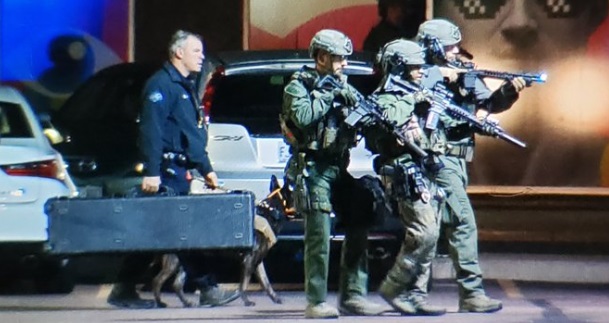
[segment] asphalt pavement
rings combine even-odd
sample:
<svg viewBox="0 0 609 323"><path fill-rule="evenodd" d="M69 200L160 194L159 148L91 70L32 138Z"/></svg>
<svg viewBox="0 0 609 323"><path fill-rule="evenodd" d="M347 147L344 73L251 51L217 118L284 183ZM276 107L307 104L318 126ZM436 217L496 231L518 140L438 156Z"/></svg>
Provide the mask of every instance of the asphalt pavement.
<svg viewBox="0 0 609 323"><path fill-rule="evenodd" d="M283 304L274 304L254 283L250 292L250 298L256 302L256 306L244 307L240 299L226 306L213 308L183 308L177 298L170 292L163 293L163 299L170 307L163 309L139 310L116 309L106 304L105 299L110 289L110 285L79 285L70 295L23 295L17 294L0 296L0 322L12 323L73 322L252 322L285 322L303 320L303 311L306 304L301 284L276 284L276 288L283 300ZM609 315L609 284L575 284L528 282L505 280L486 280L486 290L490 296L501 299L504 304L503 310L490 314L457 313L457 285L451 280L436 280L429 301L436 305L444 306L449 310L446 315L438 317L406 317L390 311L379 317L339 317L338 322L465 322L470 323L487 322L607 322ZM369 298L379 303L383 302L376 292L371 292ZM332 304L336 304L336 293L332 291L327 300ZM306 320L306 322L330 322L333 320ZM152 296L149 292L142 292L142 296L148 298ZM196 299L196 293L191 293L187 296Z"/></svg>

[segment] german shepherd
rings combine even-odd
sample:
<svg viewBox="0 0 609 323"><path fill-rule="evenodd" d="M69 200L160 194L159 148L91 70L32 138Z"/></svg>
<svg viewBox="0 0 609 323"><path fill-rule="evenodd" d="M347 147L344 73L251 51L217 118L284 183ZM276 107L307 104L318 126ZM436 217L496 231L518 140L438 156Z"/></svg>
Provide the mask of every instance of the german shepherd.
<svg viewBox="0 0 609 323"><path fill-rule="evenodd" d="M273 289L266 273L263 261L271 247L275 244L276 240L275 234L279 232L284 222L293 217L295 213L292 201L291 185L284 180L284 186L280 185L277 179L273 174L270 185L270 194L256 205L255 232L255 243L254 248L243 255L241 277L239 291L245 306L254 306L255 302L248 299L246 291L251 277L254 273L268 295L274 303L283 303ZM162 308L168 306L161 301L161 288L166 280L175 275L172 287L178 297L185 307L193 307L199 304L187 299L184 293L184 286L186 279L186 273L177 254L165 254L160 257L161 269L152 282L152 289L157 307Z"/></svg>

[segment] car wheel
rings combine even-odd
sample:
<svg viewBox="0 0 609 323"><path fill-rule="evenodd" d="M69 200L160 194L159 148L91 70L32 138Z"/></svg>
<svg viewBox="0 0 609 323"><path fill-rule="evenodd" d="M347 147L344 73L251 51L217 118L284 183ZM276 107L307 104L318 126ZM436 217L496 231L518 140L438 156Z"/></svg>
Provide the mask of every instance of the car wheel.
<svg viewBox="0 0 609 323"><path fill-rule="evenodd" d="M75 283L72 273L71 267L67 259L45 259L40 265L34 278L35 287L38 293L49 294L66 294L73 291Z"/></svg>

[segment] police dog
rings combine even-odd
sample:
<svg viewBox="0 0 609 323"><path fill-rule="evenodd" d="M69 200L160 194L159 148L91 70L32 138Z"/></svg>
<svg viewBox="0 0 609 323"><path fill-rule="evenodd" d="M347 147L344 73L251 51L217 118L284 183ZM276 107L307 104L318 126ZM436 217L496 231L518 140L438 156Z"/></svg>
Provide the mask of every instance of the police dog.
<svg viewBox="0 0 609 323"><path fill-rule="evenodd" d="M255 220L255 243L254 248L243 255L241 278L239 286L240 295L245 306L254 306L255 302L248 299L246 291L252 275L254 274L268 295L274 303L283 303L273 289L266 273L263 260L272 246L276 243L275 234L279 232L284 222L293 217L295 212L292 203L291 186L286 181L282 187L275 176L271 176L270 193L267 197L257 204ZM175 275L172 287L178 297L185 307L192 307L198 304L187 299L184 293L184 286L186 279L186 274L177 254L163 254L160 260L161 270L152 280L152 289L157 307L166 307L167 305L161 301L161 288L166 280ZM201 283L194 279L195 284Z"/></svg>

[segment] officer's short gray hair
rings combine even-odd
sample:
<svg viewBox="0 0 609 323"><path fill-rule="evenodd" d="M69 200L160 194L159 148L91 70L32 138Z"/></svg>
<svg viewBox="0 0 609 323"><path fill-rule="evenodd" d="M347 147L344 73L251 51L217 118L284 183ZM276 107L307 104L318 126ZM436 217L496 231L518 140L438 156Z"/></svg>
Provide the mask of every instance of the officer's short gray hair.
<svg viewBox="0 0 609 323"><path fill-rule="evenodd" d="M196 38L202 41L202 37L200 35L190 32L182 30L179 30L175 32L171 38L168 49L169 58L172 58L175 54L176 53L178 48L182 47L187 38L191 36Z"/></svg>

